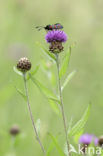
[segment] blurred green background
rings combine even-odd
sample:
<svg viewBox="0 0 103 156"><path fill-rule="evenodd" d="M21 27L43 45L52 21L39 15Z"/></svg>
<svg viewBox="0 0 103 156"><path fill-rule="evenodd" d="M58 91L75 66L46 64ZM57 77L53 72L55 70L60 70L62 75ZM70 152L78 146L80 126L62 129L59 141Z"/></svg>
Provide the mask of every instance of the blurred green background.
<svg viewBox="0 0 103 156"><path fill-rule="evenodd" d="M18 76L13 70L13 66L15 66L17 62L20 57L27 56L31 60L32 64L32 70L35 69L36 65L41 63L41 59L44 58L48 61L47 57L43 56L44 54L40 48L34 43L38 41L45 46L43 47L49 48L44 39L45 33L44 29L40 32L35 29L35 26L42 25L44 26L48 24L61 23L64 27L64 31L68 34L69 38L68 42L66 44L65 51L69 45L76 43L76 46L72 49L72 53L69 67L67 72L70 72L76 68L77 72L75 76L68 85L65 89L63 93L65 106L65 111L67 116L68 124L72 115L73 123L80 119L88 104L90 101L92 104L92 108L90 117L88 122L85 128L85 132L92 133L98 136L102 135L103 133L102 117L103 113L103 1L101 0L54 0L30 0L4 0L0 2L0 73L0 143L0 156L13 156L10 154L14 153L17 156L24 156L33 155L38 156L42 155L39 146L35 140L27 107L27 105L21 96L17 92L14 87L15 86L19 88L23 91L24 89L22 77ZM39 118L41 121L41 137L46 149L50 143L50 139L47 134L48 130L49 131L56 135L61 131L61 140L60 144L63 145L64 144L62 120L52 111L50 106L46 98L41 94L36 86L30 81L29 81L28 85L31 105L35 121ZM20 128L21 133L16 143L15 147L13 147L13 139L9 134L9 130L13 124L17 124ZM35 77L45 84L48 88L52 86L50 84L48 80L47 82L47 77L43 71L41 66L38 72ZM58 155L55 149L54 149L51 155Z"/></svg>

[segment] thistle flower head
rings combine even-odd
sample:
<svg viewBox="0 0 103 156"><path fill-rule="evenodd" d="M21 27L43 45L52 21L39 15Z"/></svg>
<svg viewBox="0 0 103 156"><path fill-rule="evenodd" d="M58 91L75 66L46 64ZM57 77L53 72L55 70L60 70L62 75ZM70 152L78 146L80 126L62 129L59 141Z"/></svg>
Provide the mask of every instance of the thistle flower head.
<svg viewBox="0 0 103 156"><path fill-rule="evenodd" d="M63 51L64 47L63 47L62 43L67 41L67 36L65 32L60 30L52 30L54 31L50 31L46 34L45 39L47 42L48 43L50 44L49 49L50 51L54 53L58 53L62 51Z"/></svg>
<svg viewBox="0 0 103 156"><path fill-rule="evenodd" d="M45 38L48 43L55 42L53 41L60 42L66 42L67 40L67 36L65 32L60 30L52 30L54 31L50 31L46 34Z"/></svg>
<svg viewBox="0 0 103 156"><path fill-rule="evenodd" d="M98 143L98 138L96 136L89 134L84 134L80 137L79 142L86 145L87 145L91 144L93 141L96 146Z"/></svg>
<svg viewBox="0 0 103 156"><path fill-rule="evenodd" d="M25 58L21 58L18 62L17 65L17 69L23 72L26 72L30 70L31 68L31 62L27 59L29 58L23 57Z"/></svg>

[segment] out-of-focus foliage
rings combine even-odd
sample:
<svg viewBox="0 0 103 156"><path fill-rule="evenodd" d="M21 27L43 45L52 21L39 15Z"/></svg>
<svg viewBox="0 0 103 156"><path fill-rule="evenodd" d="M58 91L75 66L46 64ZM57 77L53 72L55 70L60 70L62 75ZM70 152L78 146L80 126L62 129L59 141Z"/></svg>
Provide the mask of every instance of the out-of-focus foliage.
<svg viewBox="0 0 103 156"><path fill-rule="evenodd" d="M48 24L60 23L64 26L64 30L68 35L68 41L65 46L64 52L60 54L61 56L61 61L64 59L65 53L72 44L76 43L71 52L71 56L67 73L67 75L76 69L77 72L69 84L65 88L63 92L66 115L69 122L72 115L73 121L73 125L79 120L90 102L92 103L91 115L85 128L85 132L92 133L98 136L103 135L103 125L101 124L102 120L103 108L103 47L103 0L69 0L71 1L65 0L64 1L58 0L38 0L4 0L0 2L0 37L1 35L0 44L0 89L0 156L17 155L21 156L36 155L43 155L36 141L34 135L26 104L23 98L19 95L14 86L24 91L23 81L21 76L17 75L13 70L13 68L20 57L26 56L32 61L32 73L40 63L39 71L35 73L35 78L44 84L47 88L51 88L51 80L49 81L42 67L42 59L48 60L44 53L42 48L34 43L39 42L44 48L48 50L48 46L45 42L44 37L46 33L44 30L36 31L35 26L43 25L44 26ZM62 134L59 140L59 146L63 147L64 145L63 131L62 124L55 112L51 111L51 107L45 97L40 94L36 86L29 80L28 83L29 94L35 122L39 118L41 121L41 125L40 136L47 150L50 146L50 137L47 135L49 130L55 137L58 133ZM9 130L13 124L18 124L20 128L21 134L16 139L16 144L10 135ZM50 70L54 72L52 84L56 87L55 78L56 73L54 60L53 64L47 72ZM58 156L58 150L54 147L51 155ZM67 77L63 77L62 85L66 78ZM55 110L57 112L56 107Z"/></svg>

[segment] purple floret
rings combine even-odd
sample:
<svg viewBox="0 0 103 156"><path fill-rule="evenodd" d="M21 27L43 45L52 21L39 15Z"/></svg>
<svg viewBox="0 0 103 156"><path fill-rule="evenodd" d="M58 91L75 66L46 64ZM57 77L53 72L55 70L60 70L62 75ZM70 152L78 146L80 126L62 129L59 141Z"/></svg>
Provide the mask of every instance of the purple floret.
<svg viewBox="0 0 103 156"><path fill-rule="evenodd" d="M50 43L54 41L62 42L66 42L67 40L67 36L65 32L60 30L52 30L54 31L50 31L46 34L45 38L48 43Z"/></svg>
<svg viewBox="0 0 103 156"><path fill-rule="evenodd" d="M79 142L79 143L86 144L88 145L92 143L93 141L96 146L98 143L98 138L96 136L89 134L84 134L80 137Z"/></svg>
<svg viewBox="0 0 103 156"><path fill-rule="evenodd" d="M93 138L93 135L88 134L84 134L80 137L79 142L83 144L87 144L87 145L91 143Z"/></svg>
<svg viewBox="0 0 103 156"><path fill-rule="evenodd" d="M94 144L97 145L98 145L98 142L99 140L96 136L94 139Z"/></svg>

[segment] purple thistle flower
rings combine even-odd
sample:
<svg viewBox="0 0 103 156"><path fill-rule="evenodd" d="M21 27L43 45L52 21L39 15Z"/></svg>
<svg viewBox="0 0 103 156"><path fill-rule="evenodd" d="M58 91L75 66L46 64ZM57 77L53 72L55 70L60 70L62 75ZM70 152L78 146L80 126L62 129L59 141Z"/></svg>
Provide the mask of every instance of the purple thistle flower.
<svg viewBox="0 0 103 156"><path fill-rule="evenodd" d="M48 43L55 42L55 41L60 42L66 42L67 40L67 36L65 32L60 30L52 30L54 31L50 31L46 34L45 39Z"/></svg>
<svg viewBox="0 0 103 156"><path fill-rule="evenodd" d="M80 137L79 142L80 143L88 145L92 143L93 141L96 146L98 143L98 138L96 136L89 134L84 134Z"/></svg>
<svg viewBox="0 0 103 156"><path fill-rule="evenodd" d="M80 137L79 142L83 144L87 144L87 145L91 143L92 141L93 136L89 134L84 134Z"/></svg>

